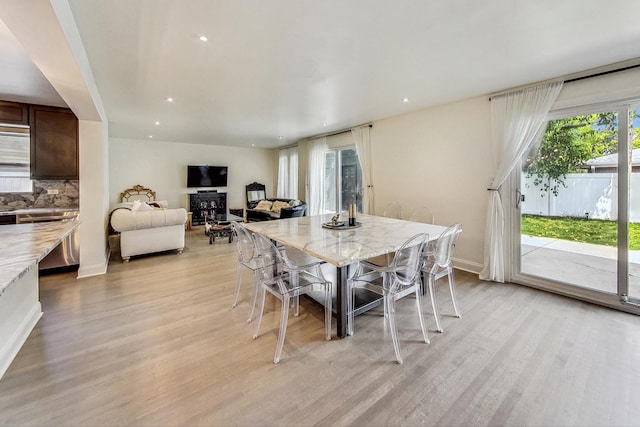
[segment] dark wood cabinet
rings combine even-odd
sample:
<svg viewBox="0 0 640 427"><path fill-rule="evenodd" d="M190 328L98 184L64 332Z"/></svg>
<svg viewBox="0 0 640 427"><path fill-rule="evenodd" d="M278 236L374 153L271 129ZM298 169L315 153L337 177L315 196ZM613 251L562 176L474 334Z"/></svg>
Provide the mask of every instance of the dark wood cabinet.
<svg viewBox="0 0 640 427"><path fill-rule="evenodd" d="M18 125L22 125L27 126L29 123L29 108L28 104L24 104L20 103L5 101L0 101L0 124Z"/></svg>
<svg viewBox="0 0 640 427"><path fill-rule="evenodd" d="M29 118L31 137L31 178L36 179L78 179L79 175L78 158L78 120L70 109L31 105Z"/></svg>
<svg viewBox="0 0 640 427"><path fill-rule="evenodd" d="M0 215L0 225L3 225L16 224L16 215Z"/></svg>
<svg viewBox="0 0 640 427"><path fill-rule="evenodd" d="M204 224L207 217L215 218L217 220L222 220L226 219L227 207L226 203L227 199L227 194L213 191L204 191L201 192L189 194L189 209L192 213L192 225L199 225Z"/></svg>

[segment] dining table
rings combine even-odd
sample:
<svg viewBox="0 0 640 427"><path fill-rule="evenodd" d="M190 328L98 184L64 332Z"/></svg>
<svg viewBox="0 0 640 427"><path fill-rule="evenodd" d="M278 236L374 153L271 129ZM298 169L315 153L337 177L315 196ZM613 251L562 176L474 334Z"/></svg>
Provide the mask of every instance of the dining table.
<svg viewBox="0 0 640 427"><path fill-rule="evenodd" d="M288 248L293 248L321 260L335 268L335 276L333 281L335 298L333 306L337 321L337 337L344 338L347 334L347 282L349 275L361 261L374 258L395 252L411 237L419 233L428 234L428 241L435 241L447 227L439 225L416 222L392 218L363 214L357 215L355 227L346 226L329 228L323 227L333 225L331 221L334 213L276 220L244 223L245 228L252 232L260 234ZM355 314L359 314L379 304L379 296L361 294L356 296Z"/></svg>

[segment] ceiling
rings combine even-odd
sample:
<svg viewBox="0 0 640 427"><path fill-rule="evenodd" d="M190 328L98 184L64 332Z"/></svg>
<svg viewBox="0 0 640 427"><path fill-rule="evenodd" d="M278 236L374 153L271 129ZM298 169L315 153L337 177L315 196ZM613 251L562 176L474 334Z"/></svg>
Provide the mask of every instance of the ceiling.
<svg viewBox="0 0 640 427"><path fill-rule="evenodd" d="M440 0L313 0L226 1L204 0L68 0L109 121L109 136L207 144L265 147L285 146L305 137L326 133L432 106L481 95L634 58L640 57L640 3L636 0L609 0L606 4L593 0L490 0ZM30 60L4 25L0 25L0 99L64 106L64 102Z"/></svg>
<svg viewBox="0 0 640 427"><path fill-rule="evenodd" d="M0 100L57 106L66 106L64 101L32 61L19 43L1 20L0 22Z"/></svg>

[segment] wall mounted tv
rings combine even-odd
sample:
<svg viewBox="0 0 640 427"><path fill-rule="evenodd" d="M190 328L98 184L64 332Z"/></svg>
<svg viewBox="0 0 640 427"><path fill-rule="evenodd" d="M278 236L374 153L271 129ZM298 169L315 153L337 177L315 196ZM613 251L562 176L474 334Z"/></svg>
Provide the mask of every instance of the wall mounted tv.
<svg viewBox="0 0 640 427"><path fill-rule="evenodd" d="M228 168L225 166L195 166L189 165L187 168L187 187L223 187L227 186L227 176Z"/></svg>

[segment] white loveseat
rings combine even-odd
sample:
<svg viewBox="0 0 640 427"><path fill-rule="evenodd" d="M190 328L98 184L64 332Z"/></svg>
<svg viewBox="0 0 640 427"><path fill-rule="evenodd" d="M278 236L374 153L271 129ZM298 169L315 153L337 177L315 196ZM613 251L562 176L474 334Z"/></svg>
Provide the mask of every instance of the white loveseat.
<svg viewBox="0 0 640 427"><path fill-rule="evenodd" d="M185 241L185 225L187 218L187 213L184 208L166 209L166 202L155 202L155 191L139 185L137 185L120 193L121 203L117 204L110 213L110 227L116 232L120 234L120 251L123 262L128 262L132 256L164 251L175 250L179 253L183 252Z"/></svg>
<svg viewBox="0 0 640 427"><path fill-rule="evenodd" d="M111 212L111 227L120 234L120 251L123 262L128 262L131 256L171 250L177 250L179 254L183 251L185 239L185 225L187 218L187 213L184 208L170 209L155 209L144 211L132 211L133 203L121 203Z"/></svg>

